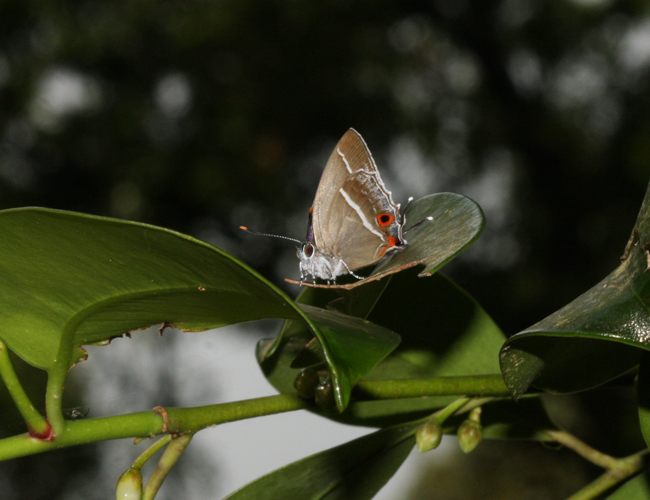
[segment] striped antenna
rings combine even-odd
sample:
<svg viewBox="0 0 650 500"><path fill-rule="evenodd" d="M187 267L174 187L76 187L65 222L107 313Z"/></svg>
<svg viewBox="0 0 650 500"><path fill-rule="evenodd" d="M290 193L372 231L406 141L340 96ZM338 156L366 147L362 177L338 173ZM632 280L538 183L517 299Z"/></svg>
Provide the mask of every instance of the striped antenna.
<svg viewBox="0 0 650 500"><path fill-rule="evenodd" d="M262 236L273 237L287 240L295 242L299 244L302 244L303 242L299 240L292 238L284 236L272 234L256 232L251 230L244 226L240 226L240 229L247 232L251 234Z"/></svg>

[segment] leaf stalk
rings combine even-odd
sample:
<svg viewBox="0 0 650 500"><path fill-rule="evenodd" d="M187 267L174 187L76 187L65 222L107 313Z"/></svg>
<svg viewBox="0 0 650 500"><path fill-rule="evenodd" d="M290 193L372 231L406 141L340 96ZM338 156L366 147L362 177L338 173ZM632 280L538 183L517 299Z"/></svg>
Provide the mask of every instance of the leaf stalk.
<svg viewBox="0 0 650 500"><path fill-rule="evenodd" d="M173 467L189 444L193 436L193 432L172 439L165 450L156 468L152 474L143 490L143 500L153 500L165 479Z"/></svg>
<svg viewBox="0 0 650 500"><path fill-rule="evenodd" d="M568 500L591 500L642 469L644 465L644 460L650 450L646 449L624 458L616 458L596 450L564 430L549 430L545 432L554 440L572 450L587 460L605 469L606 472L571 496Z"/></svg>
<svg viewBox="0 0 650 500"><path fill-rule="evenodd" d="M48 440L52 438L52 429L46 418L37 411L27 395L18 378L12 365L6 345L0 340L0 375L10 395L15 403L29 430L30 435L34 438L44 440Z"/></svg>

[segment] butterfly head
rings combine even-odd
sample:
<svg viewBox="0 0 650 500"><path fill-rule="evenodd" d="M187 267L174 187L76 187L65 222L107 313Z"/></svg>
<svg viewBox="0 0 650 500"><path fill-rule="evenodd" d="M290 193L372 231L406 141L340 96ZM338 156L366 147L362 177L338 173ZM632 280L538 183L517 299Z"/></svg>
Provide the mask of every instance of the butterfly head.
<svg viewBox="0 0 650 500"><path fill-rule="evenodd" d="M316 252L316 249L312 243L308 241L303 243L301 247L297 247L297 254L298 258L302 261L310 261L314 256Z"/></svg>

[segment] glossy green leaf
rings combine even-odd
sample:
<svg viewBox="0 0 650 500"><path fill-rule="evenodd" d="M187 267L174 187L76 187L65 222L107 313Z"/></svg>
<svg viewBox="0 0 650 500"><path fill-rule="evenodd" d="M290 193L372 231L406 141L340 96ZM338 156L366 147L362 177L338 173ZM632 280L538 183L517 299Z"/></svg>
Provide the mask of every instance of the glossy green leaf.
<svg viewBox="0 0 650 500"><path fill-rule="evenodd" d="M367 286L346 290L306 289L297 300L323 306L329 303L341 309L368 317L372 322L402 335L401 345L364 378L368 380L412 379L440 376L482 375L499 373L498 351L506 338L483 309L470 297L447 278L439 274L422 279L418 278L416 268L394 275L386 288ZM384 425L412 420L429 414L455 400L453 396L401 399L376 401L356 401L341 415L327 415L348 423L364 425ZM281 392L293 392L293 381L299 370L291 369L291 363L311 338L310 332L298 321L286 321L279 347L274 356L264 361L262 365L267 378ZM368 315L367 304L375 304Z"/></svg>
<svg viewBox="0 0 650 500"><path fill-rule="evenodd" d="M435 377L499 374L498 353L506 337L485 311L464 291L447 278L439 273L429 278L419 279L414 269L394 276L369 317L371 321L402 334L403 341L399 348L366 377L367 380L416 379ZM454 400L456 396L434 396L426 398L413 398L378 401L359 401L340 417L347 422L368 425L383 425L420 417L445 406Z"/></svg>
<svg viewBox="0 0 650 500"><path fill-rule="evenodd" d="M424 265L424 269L419 276L431 275L463 251L479 237L485 225L485 220L481 209L474 201L464 196L452 193L437 193L422 198L412 203L406 213L406 231L404 235L407 242L407 246L376 267L367 278L347 284L337 285L316 285L325 288L339 288L352 289L370 282L418 265ZM286 280L293 283L298 283L293 280ZM426 220L429 216L433 220Z"/></svg>
<svg viewBox="0 0 650 500"><path fill-rule="evenodd" d="M168 230L143 224L39 208L0 211L0 307L3 312L3 325L0 336L17 354L34 366L50 370L58 358L66 369L84 356L78 346L102 342L125 332L164 322L184 330L199 330L263 318L300 318L301 313L285 295L243 264L224 252L196 239Z"/></svg>
<svg viewBox="0 0 650 500"><path fill-rule="evenodd" d="M398 346L401 340L400 336L388 329L364 320L333 311L302 305L302 308L316 324L318 328L317 335L327 359L335 386L337 405L341 411L347 406L352 388L357 381L366 375Z"/></svg>
<svg viewBox="0 0 650 500"><path fill-rule="evenodd" d="M388 379L406 375L419 377L493 374L499 371L498 351L505 338L504 334L480 305L470 296L447 277L439 273L425 279L417 279L415 269L395 275L367 319L404 335L404 341L395 355L374 372L372 379Z"/></svg>
<svg viewBox="0 0 650 500"><path fill-rule="evenodd" d="M626 482L607 497L606 500L650 500L650 472L645 472L634 477Z"/></svg>
<svg viewBox="0 0 650 500"><path fill-rule="evenodd" d="M415 443L413 436L417 425L411 424L382 430L295 462L260 478L228 496L225 500L297 499L304 500L362 500L371 499L394 474L409 454Z"/></svg>
<svg viewBox="0 0 650 500"><path fill-rule="evenodd" d="M648 303L650 299L650 275L647 271L650 257L646 245L650 240L650 193L649 189L638 217L624 260L618 268L598 284L564 307L543 320L510 338L501 352L501 364L505 380L513 395L517 398L532 385L549 391L566 393L593 388L621 375L638 364L642 351L650 348Z"/></svg>
<svg viewBox="0 0 650 500"><path fill-rule="evenodd" d="M400 341L400 336L389 330L365 320L337 312L302 304L301 307L317 327L317 337L321 346L333 380L338 411L343 411L348 404L352 388L359 379L364 376L397 347ZM272 366L273 361L269 359L268 355L258 348L258 354L263 370L268 371L267 366ZM303 341L300 345L301 350L309 339L303 335ZM292 345L296 346L296 339L292 339ZM311 338L310 332L304 332ZM298 374L294 371L293 379Z"/></svg>

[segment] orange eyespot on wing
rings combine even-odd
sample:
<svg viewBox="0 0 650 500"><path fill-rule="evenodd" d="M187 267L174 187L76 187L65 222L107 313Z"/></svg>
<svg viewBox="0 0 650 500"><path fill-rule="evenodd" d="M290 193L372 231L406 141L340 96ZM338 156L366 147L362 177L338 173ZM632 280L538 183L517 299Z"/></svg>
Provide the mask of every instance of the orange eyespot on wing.
<svg viewBox="0 0 650 500"><path fill-rule="evenodd" d="M380 227L386 227L393 223L395 221L395 217L392 214L388 213L382 213L384 214L379 214L376 219Z"/></svg>
<svg viewBox="0 0 650 500"><path fill-rule="evenodd" d="M383 257L386 251L392 248L400 245L398 238L391 236L387 236L388 241L388 245L382 248L379 254L379 257Z"/></svg>

